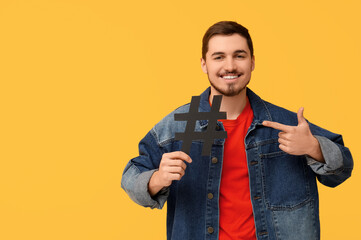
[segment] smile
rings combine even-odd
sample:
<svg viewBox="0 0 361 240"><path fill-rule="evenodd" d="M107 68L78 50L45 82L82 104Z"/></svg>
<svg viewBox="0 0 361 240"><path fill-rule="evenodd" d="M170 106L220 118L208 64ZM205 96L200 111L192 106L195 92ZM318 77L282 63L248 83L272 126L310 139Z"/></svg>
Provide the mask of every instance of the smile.
<svg viewBox="0 0 361 240"><path fill-rule="evenodd" d="M232 80L237 78L241 76L243 74L238 74L240 75L220 75L221 78L228 80Z"/></svg>

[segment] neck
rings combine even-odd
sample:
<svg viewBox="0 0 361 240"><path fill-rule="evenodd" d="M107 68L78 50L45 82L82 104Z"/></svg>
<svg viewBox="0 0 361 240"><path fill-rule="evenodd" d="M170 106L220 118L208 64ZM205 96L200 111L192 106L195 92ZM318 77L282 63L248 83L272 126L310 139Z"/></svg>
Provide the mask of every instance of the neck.
<svg viewBox="0 0 361 240"><path fill-rule="evenodd" d="M232 96L231 97L227 96L223 96L220 108L220 111L226 112L227 114L227 119L228 119L232 120L237 118L241 113L246 105L247 98L246 93L246 88L244 88L238 95ZM216 95L223 95L220 93L215 89L211 86L211 91L209 99L211 103L213 100L213 96Z"/></svg>

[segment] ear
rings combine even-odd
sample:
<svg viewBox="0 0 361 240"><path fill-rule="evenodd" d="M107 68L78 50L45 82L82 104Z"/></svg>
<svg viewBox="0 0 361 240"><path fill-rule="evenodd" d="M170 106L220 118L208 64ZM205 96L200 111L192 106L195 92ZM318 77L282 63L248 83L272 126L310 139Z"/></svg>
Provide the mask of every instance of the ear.
<svg viewBox="0 0 361 240"><path fill-rule="evenodd" d="M207 74L208 73L207 69L206 62L203 58L199 59L201 60L201 67L203 71L203 72Z"/></svg>
<svg viewBox="0 0 361 240"><path fill-rule="evenodd" d="M255 56L253 55L251 60L252 70L252 72L255 68Z"/></svg>

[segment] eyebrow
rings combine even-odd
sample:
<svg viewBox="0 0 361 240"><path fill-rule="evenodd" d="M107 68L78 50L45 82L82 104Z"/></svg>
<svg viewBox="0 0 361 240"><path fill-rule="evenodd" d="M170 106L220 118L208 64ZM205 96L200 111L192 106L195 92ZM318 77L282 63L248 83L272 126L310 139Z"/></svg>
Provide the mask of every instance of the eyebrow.
<svg viewBox="0 0 361 240"><path fill-rule="evenodd" d="M233 52L236 53L243 53L247 54L248 53L244 50L237 50ZM223 52L213 52L215 53L211 54L211 56L217 55L221 55L225 53Z"/></svg>

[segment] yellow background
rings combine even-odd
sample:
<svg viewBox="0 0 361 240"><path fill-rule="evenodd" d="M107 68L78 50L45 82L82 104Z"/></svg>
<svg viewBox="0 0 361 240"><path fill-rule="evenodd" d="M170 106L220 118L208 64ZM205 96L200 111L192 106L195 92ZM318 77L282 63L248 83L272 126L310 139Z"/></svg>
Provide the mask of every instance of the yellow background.
<svg viewBox="0 0 361 240"><path fill-rule="evenodd" d="M140 139L163 117L178 106L190 101L191 96L200 94L208 85L207 77L200 69L201 39L209 25L221 20L235 20L249 28L255 46L256 66L250 85L253 90L266 100L294 111L301 106L305 106L305 117L312 122L336 133L342 133L345 143L351 150L356 163L352 177L339 187L333 189L320 186L321 239L358 239L361 215L360 198L361 179L358 162L360 155L360 62L361 48L360 19L361 3L357 0L332 1L328 0L316 1L216 1L212 0L202 1L149 1L23 0L5 1L0 2L0 232L0 240L22 239L53 240L74 239L165 239L165 211L145 209L133 203L120 187L121 174L128 160L137 155L137 145Z"/></svg>

